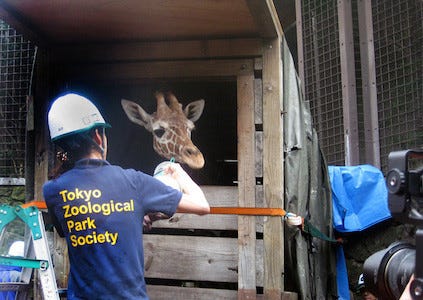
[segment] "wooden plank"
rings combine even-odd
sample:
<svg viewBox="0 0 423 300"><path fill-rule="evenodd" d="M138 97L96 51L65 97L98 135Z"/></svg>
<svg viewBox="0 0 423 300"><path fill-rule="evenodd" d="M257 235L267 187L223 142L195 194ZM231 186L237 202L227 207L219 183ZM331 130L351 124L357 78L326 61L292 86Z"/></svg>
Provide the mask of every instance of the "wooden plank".
<svg viewBox="0 0 423 300"><path fill-rule="evenodd" d="M50 62L49 61L48 54L44 51L38 51L36 69L34 82L38 82L35 86L35 96L33 101L38 105L34 105L34 124L35 138L34 144L35 149L34 184L34 200L43 200L42 187L48 178L48 169L49 165L48 154L49 153L48 148L49 133L47 127L47 116L46 112L48 103L45 99L48 98L48 91L50 74L48 66Z"/></svg>
<svg viewBox="0 0 423 300"><path fill-rule="evenodd" d="M256 149L255 158L255 177L263 178L263 132L258 130L255 134L255 151Z"/></svg>
<svg viewBox="0 0 423 300"><path fill-rule="evenodd" d="M34 116L34 100L31 95L27 95L26 99L27 109L26 120L25 143L25 190L25 198L26 202L34 200L34 187L35 149L35 138L34 123L35 125Z"/></svg>
<svg viewBox="0 0 423 300"><path fill-rule="evenodd" d="M350 166L356 165L360 163L360 151L359 146L358 123L357 98L356 81L354 43L352 13L352 7L351 0L343 0L337 2L338 11L339 43L342 90L343 126L344 128L345 161L345 165Z"/></svg>
<svg viewBox="0 0 423 300"><path fill-rule="evenodd" d="M203 191L205 196L209 202L213 206L234 206L238 199L238 187L234 186L204 186L200 186Z"/></svg>
<svg viewBox="0 0 423 300"><path fill-rule="evenodd" d="M263 122L263 98L262 100L263 94L263 90L262 79L258 79L260 78L254 80L254 85L255 101L255 105L254 109L255 115L255 124L262 124Z"/></svg>
<svg viewBox="0 0 423 300"><path fill-rule="evenodd" d="M192 229L224 230L238 230L237 215L210 215L200 216L192 214L183 214L179 213L174 215L170 220L161 220L153 223L154 228ZM236 206L238 197L238 188L235 186L201 186L204 193L211 206Z"/></svg>
<svg viewBox="0 0 423 300"><path fill-rule="evenodd" d="M253 68L253 64L251 59L242 59L238 60L224 59L219 60L185 61L134 62L117 64L106 63L108 64L73 64L69 66L61 66L64 68L63 76L81 81L95 81L95 82L108 80L119 81L119 80L126 81L147 80L156 78L165 79L192 78L205 77L228 78L232 78L241 74L251 72Z"/></svg>
<svg viewBox="0 0 423 300"><path fill-rule="evenodd" d="M180 229L193 229L216 230L238 230L239 226L238 224L238 220L236 215L218 215L220 214L212 215L208 215L200 216L192 214L175 214L172 218L164 220L157 221L153 223L153 228ZM263 221L264 217L254 217L256 220L256 227L255 231L261 233L263 232ZM263 194L261 189L257 189L256 194L260 196ZM262 207L260 203L256 206Z"/></svg>
<svg viewBox="0 0 423 300"><path fill-rule="evenodd" d="M54 263L54 267L56 279L57 284L59 288L66 288L68 283L68 278L70 267L68 251L66 240L58 235L57 231L54 231L53 240L53 244L54 246L52 250L51 250Z"/></svg>
<svg viewBox="0 0 423 300"><path fill-rule="evenodd" d="M265 207L264 202L264 192L263 185L256 185L256 206L259 207ZM260 223L261 227L261 231L259 232L263 232L263 227L262 229L263 223L263 219L257 219L260 221L256 224L259 225Z"/></svg>
<svg viewBox="0 0 423 300"><path fill-rule="evenodd" d="M25 184L25 178L16 178L4 177L0 177L0 186L24 186Z"/></svg>
<svg viewBox="0 0 423 300"><path fill-rule="evenodd" d="M265 44L263 63L263 158L264 162L263 171L264 198L268 207L283 208L283 195L284 191L283 184L283 124L281 114L283 107L281 107L282 99L282 89L281 47L280 49L281 41L278 37ZM264 286L264 294L266 299L280 299L280 295L284 288L283 285L284 261L283 226L280 218L272 217L266 217L264 224L264 245L265 249L264 264L265 271Z"/></svg>
<svg viewBox="0 0 423 300"><path fill-rule="evenodd" d="M192 214L175 214L173 217L167 220L161 220L153 223L153 228L182 229L194 229L217 230L238 230L238 220L237 215L210 215L200 216ZM230 207L237 206L238 196L238 187L234 186L201 186L211 206L226 207L224 206ZM263 232L263 217L255 217L256 221L256 232ZM259 206L262 206L262 199L261 201Z"/></svg>
<svg viewBox="0 0 423 300"><path fill-rule="evenodd" d="M153 223L153 228L181 229L193 229L216 230L237 230L238 228L237 215L210 215L200 216L192 214L181 214L177 213L169 219L157 221ZM256 230L262 232L262 226Z"/></svg>
<svg viewBox="0 0 423 300"><path fill-rule="evenodd" d="M300 83L301 90L303 95L305 95L305 67L304 50L303 33L304 27L302 21L302 0L295 0L296 20L296 37L297 45L298 75L300 79Z"/></svg>
<svg viewBox="0 0 423 300"><path fill-rule="evenodd" d="M43 184L48 180L49 157L48 144L49 135L47 127L47 114L46 114L48 102L44 99L48 98L50 74L48 53L44 51L39 51L37 54L37 61L34 82L36 82L34 95L34 144L34 148L32 152L34 155L33 194L34 199L39 200L43 199L43 194L42 190ZM41 299L42 295L41 286L37 283L39 279L39 273L35 271L34 278L34 299ZM61 274L65 274L67 275L69 270L55 268L54 270L56 278L58 279L58 287L63 287L61 284L63 283L67 284L67 280L64 282L61 281L62 278ZM55 265L57 261L60 266L63 261L67 260L67 257L63 257L55 256L56 253L53 250L52 255ZM66 240L62 239L61 244L66 244ZM56 244L49 248L56 249Z"/></svg>
<svg viewBox="0 0 423 300"><path fill-rule="evenodd" d="M147 291L149 296L151 300L157 300L161 299L165 300L169 299L176 300L200 300L202 299L207 300L212 299L227 300L231 300L236 299L237 295L237 291L235 290L216 289L204 288L200 288L182 287L174 286L152 285L147 285Z"/></svg>
<svg viewBox="0 0 423 300"><path fill-rule="evenodd" d="M48 147L49 133L47 127L47 116L46 112L48 103L45 99L49 99L49 92L51 88L50 81L50 68L48 67L50 63L48 51L39 50L37 54L36 75L34 82L38 82L35 86L34 107L33 127L35 144L32 152L34 155L33 193L34 198L29 200L39 200L43 199L42 186L47 181L49 168ZM59 288L67 288L69 269L69 264L66 240L58 236L57 231L52 235L53 245L50 249L55 267L54 269L57 282ZM41 292L36 284L37 280L34 280L36 288L34 289L35 299L39 299Z"/></svg>
<svg viewBox="0 0 423 300"><path fill-rule="evenodd" d="M59 44L85 43L89 41L102 41L109 42L135 40L177 40L210 37L218 37L229 38L235 36L251 36L256 35L256 27L244 0L219 1L211 0L193 0L163 1L158 2L153 0L143 1L135 0L98 2L94 0L53 1L27 1L1 0L0 6L4 6L7 2L21 16L32 23L28 27L36 28L50 38L52 43Z"/></svg>
<svg viewBox="0 0 423 300"><path fill-rule="evenodd" d="M253 18L258 27L259 32L261 37L266 38L270 38L281 37L283 33L279 18L275 7L272 0L246 0L247 5L248 5Z"/></svg>
<svg viewBox="0 0 423 300"><path fill-rule="evenodd" d="M231 282L238 282L238 244L237 239L233 238L210 237L194 236L179 236L144 234L145 264L145 272L146 278L155 278L194 281ZM256 281L258 286L263 285L263 265L260 259L263 254L263 243L258 240L256 250L257 261L256 270Z"/></svg>
<svg viewBox="0 0 423 300"><path fill-rule="evenodd" d="M238 202L240 207L255 207L255 150L254 99L254 75L253 70L248 74L238 76L237 84L238 106L237 114L238 144L238 183L239 197ZM255 260L255 251L256 235L255 224L256 218L249 216L238 216L238 251L239 255L238 260L238 299L252 299L256 297Z"/></svg>
<svg viewBox="0 0 423 300"><path fill-rule="evenodd" d="M40 47L46 45L47 40L46 36L35 30L35 26L25 19L15 10L11 6L2 0L0 3L0 18L12 27L26 38L35 44Z"/></svg>
<svg viewBox="0 0 423 300"><path fill-rule="evenodd" d="M381 169L380 150L379 121L378 114L378 107L375 54L374 43L373 20L372 3L368 1L358 1L357 6L359 25L360 51L360 55L362 82L363 111L367 112L363 115L365 148L365 160L360 160Z"/></svg>
<svg viewBox="0 0 423 300"><path fill-rule="evenodd" d="M117 62L132 61L198 59L221 58L245 58L261 56L262 47L262 43L260 39L248 38L250 39L224 39L202 40L176 41L165 41L100 44L79 44L72 46L57 46L52 49L52 60L56 63L67 63L84 62L88 63L99 62Z"/></svg>

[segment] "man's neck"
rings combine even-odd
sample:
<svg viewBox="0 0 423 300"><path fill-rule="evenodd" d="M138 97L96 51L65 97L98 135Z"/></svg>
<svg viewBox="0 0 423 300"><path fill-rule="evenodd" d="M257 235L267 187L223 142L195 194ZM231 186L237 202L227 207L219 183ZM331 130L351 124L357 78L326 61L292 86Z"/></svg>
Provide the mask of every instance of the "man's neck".
<svg viewBox="0 0 423 300"><path fill-rule="evenodd" d="M84 158L91 159L98 159L102 160L105 159L102 154L96 151L91 152L88 156L87 156Z"/></svg>

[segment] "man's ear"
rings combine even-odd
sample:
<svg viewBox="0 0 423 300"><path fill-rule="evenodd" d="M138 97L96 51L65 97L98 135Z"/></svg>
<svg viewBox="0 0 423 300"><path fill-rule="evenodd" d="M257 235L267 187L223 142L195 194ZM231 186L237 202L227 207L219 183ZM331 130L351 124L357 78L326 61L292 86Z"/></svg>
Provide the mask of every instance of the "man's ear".
<svg viewBox="0 0 423 300"><path fill-rule="evenodd" d="M97 128L96 128L93 133L93 139L98 145L102 147L103 145L103 141L104 137L103 135L103 131L101 131Z"/></svg>

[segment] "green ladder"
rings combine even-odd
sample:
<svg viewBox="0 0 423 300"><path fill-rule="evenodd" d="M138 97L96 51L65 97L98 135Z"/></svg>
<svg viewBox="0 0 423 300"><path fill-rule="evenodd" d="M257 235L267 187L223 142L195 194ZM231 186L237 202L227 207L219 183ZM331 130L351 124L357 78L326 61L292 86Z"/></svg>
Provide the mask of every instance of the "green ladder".
<svg viewBox="0 0 423 300"><path fill-rule="evenodd" d="M32 244L32 250L34 258L25 258L13 256L0 256L0 265L13 266L21 267L25 269L37 269L39 273L39 279L41 284L43 299L53 300L60 299L54 271L46 236L44 223L42 213L36 206L26 206L28 207L18 206L14 207L4 204L0 205L0 232L2 237L6 226L16 218L20 218L27 226L31 233L31 237L29 240ZM29 283L21 282L4 282L0 284L0 291L16 291L17 294L16 299L22 299L18 294L28 287Z"/></svg>

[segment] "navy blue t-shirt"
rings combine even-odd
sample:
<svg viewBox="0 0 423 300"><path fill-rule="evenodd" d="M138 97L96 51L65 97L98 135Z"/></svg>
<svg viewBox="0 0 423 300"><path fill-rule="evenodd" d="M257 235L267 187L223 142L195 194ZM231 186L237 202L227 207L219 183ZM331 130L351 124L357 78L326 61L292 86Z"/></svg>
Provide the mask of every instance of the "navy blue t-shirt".
<svg viewBox="0 0 423 300"><path fill-rule="evenodd" d="M148 299L144 277L144 255L142 243L143 221L144 215L150 212L161 212L169 216L174 214L182 196L181 192L167 186L150 176L141 172L112 165L103 160L84 159L77 162L74 168L66 172L59 177L46 183L43 188L44 197L50 213L55 220L58 232L63 234L67 241L70 261L70 270L68 286L68 299Z"/></svg>

